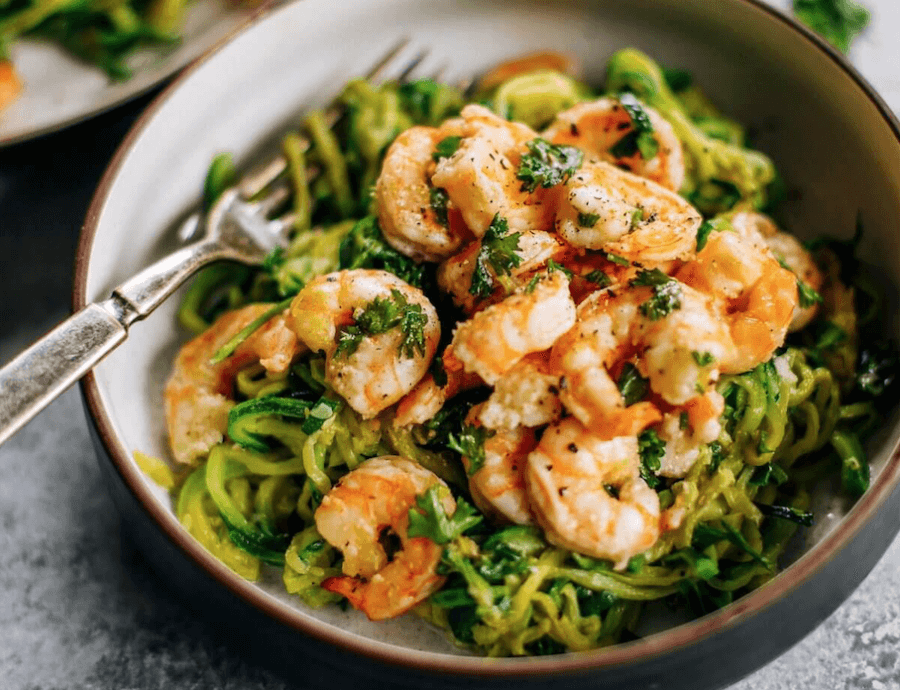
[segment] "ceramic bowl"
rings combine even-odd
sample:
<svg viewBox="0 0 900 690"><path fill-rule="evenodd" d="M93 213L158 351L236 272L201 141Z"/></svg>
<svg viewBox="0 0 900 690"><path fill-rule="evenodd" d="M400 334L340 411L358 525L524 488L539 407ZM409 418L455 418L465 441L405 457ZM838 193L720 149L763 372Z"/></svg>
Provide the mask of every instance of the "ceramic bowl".
<svg viewBox="0 0 900 690"><path fill-rule="evenodd" d="M783 209L783 221L799 235L851 235L858 213L867 228L861 252L887 284L900 285L900 127L879 98L842 57L786 17L754 0L638 0L446 2L363 0L336 5L325 0L306 0L272 10L175 81L151 106L121 146L104 177L89 210L78 252L74 306L107 297L113 287L175 246L175 225L196 203L208 163L217 152L230 151L247 166L307 108L320 105L403 35L430 51L424 68L447 64L449 80L475 74L500 59L545 47L573 51L584 61L588 82L601 83L606 58L620 47L636 46L667 65L686 67L728 113L753 127L758 147L772 155L794 193ZM831 613L863 579L898 531L900 465L895 455L900 429L893 417L870 447L875 477L867 494L844 514L836 503L821 518L789 566L769 584L712 615L656 633L634 642L586 653L533 658L483 659L450 647L443 634L410 616L384 624L371 624L353 611L309 610L281 591L278 572L256 584L240 579L193 541L175 519L168 495L140 473L131 456L136 451L168 456L161 407L162 388L177 348L186 337L175 322L177 295L143 322L134 325L129 339L81 384L102 467L127 525L155 568L203 614L231 624L222 630L247 632L240 643L308 684L338 685L349 680L430 687L567 687L714 688L732 682L783 652ZM897 332L896 304L885 311L886 329Z"/></svg>

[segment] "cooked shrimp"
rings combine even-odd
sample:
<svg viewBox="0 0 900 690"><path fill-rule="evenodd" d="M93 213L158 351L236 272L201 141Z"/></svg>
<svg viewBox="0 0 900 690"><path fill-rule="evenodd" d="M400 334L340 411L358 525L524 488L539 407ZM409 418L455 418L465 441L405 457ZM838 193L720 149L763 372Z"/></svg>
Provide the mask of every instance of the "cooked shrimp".
<svg viewBox="0 0 900 690"><path fill-rule="evenodd" d="M487 428L512 430L521 426L528 427L537 427L558 421L562 412L562 406L559 398L560 376L551 369L549 359L549 351L528 355L497 380L493 392L481 408L479 419Z"/></svg>
<svg viewBox="0 0 900 690"><path fill-rule="evenodd" d="M532 429L520 427L515 429L497 430L483 442L484 462L469 478L469 487L473 500L482 512L500 520L522 525L534 524L525 489L524 473L527 456L536 446L535 434ZM467 423L479 425L482 405L472 407L467 418ZM470 459L464 456L463 463L468 472L471 466Z"/></svg>
<svg viewBox="0 0 900 690"><path fill-rule="evenodd" d="M788 233L781 231L769 217L758 212L743 211L733 215L730 220L737 233L748 236L755 232L760 235L776 259L781 260L801 280L814 290L819 291L823 285L824 277L811 255L797 238ZM818 311L818 302L804 308L798 302L793 312L789 332L798 331L810 323Z"/></svg>
<svg viewBox="0 0 900 690"><path fill-rule="evenodd" d="M675 274L678 279L713 298L731 335L732 347L719 361L720 372L728 374L744 372L769 359L776 349L783 344L798 298L796 278L792 272L781 267L768 251L755 246L752 240L733 232L715 232L709 238L706 245L693 261L687 263Z"/></svg>
<svg viewBox="0 0 900 690"><path fill-rule="evenodd" d="M461 111L463 139L454 155L439 161L431 180L433 185L445 190L453 204L461 213L466 225L477 238L483 236L497 214L507 220L510 232L550 229L553 221L553 205L548 202L548 190L540 188L531 193L521 190L522 182L516 177L522 154L527 152L526 143L537 138L538 134L522 123L510 122L498 117L482 106L469 104Z"/></svg>
<svg viewBox="0 0 900 690"><path fill-rule="evenodd" d="M568 280L562 272L554 271L538 281L531 291L518 292L476 314L459 325L453 336L452 344L456 356L461 360L466 371L476 373L487 383L493 385L520 360L527 354L548 349L560 335L569 330L575 321L575 306L568 289Z"/></svg>
<svg viewBox="0 0 900 690"><path fill-rule="evenodd" d="M431 373L426 374L412 390L399 401L394 419L394 424L401 427L413 424L422 424L433 418L441 409L447 401L459 393L483 384L481 378L475 374L465 372L462 363L454 356L452 347L447 346L442 357L442 361L447 380L445 386L439 386Z"/></svg>
<svg viewBox="0 0 900 690"><path fill-rule="evenodd" d="M417 126L400 133L387 150L375 188L375 197L380 226L387 242L400 252L417 260L436 262L453 254L461 245L468 233L452 211L443 219L439 218L432 204L432 194L435 188L428 179L435 168L433 157L437 143L456 132L454 126L446 125L441 128Z"/></svg>
<svg viewBox="0 0 900 690"><path fill-rule="evenodd" d="M502 299L504 288L488 263L487 269L495 279L496 291L488 300L480 299L471 293L472 280L481 246L481 241L477 240L469 245L460 252L441 263L437 272L437 279L439 287L451 296L455 304L461 308L468 314L474 313L478 307ZM526 230L520 233L516 253L519 258L519 265L510 268L509 283L510 287L519 287L525 282L528 275L545 266L550 259L559 260L567 251L565 244L550 232Z"/></svg>
<svg viewBox="0 0 900 690"><path fill-rule="evenodd" d="M526 485L531 507L536 520L551 543L597 558L612 560L617 569L625 568L630 558L650 548L658 539L660 510L658 495L640 477L637 437L629 436L603 440L570 416L545 431L536 449L529 455L526 467Z"/></svg>
<svg viewBox="0 0 900 690"><path fill-rule="evenodd" d="M172 373L165 386L164 395L165 414L173 456L178 462L188 463L206 454L213 445L222 441L227 429L228 414L234 403L231 390L235 376L239 370L254 362L260 362L269 372L282 373L287 370L292 360L301 350L294 332L288 327L285 314L276 315L247 338L230 357L217 364L210 363L212 356L243 329L271 308L272 304L252 304L240 309L227 312L217 319L210 328L184 345L176 357Z"/></svg>
<svg viewBox="0 0 900 690"><path fill-rule="evenodd" d="M314 516L317 530L325 540L343 553L343 576L326 578L321 585L325 589L345 596L355 608L362 611L372 620L381 620L401 615L439 589L446 579L435 572L444 548L426 537L407 537L408 513L415 505L416 498L435 484L446 488L440 502L449 516L453 514L457 505L445 484L435 475L414 462L398 456L381 456L367 461L344 476L324 497ZM401 549L390 559L380 540L388 531L400 539Z"/></svg>
<svg viewBox="0 0 900 690"><path fill-rule="evenodd" d="M576 325L555 343L552 355L564 378L560 397L566 408L582 422L604 438L635 435L661 419L661 413L654 403L643 401L627 406L611 373L636 354L644 353L638 365L649 380L650 388L669 404L682 405L704 391L718 376L717 363L729 350L731 344L728 331L721 323L708 298L687 286L676 283L678 306L664 317L653 319L641 312L642 305L654 296L650 288L639 287L618 291L606 290L595 292L579 305Z"/></svg>
<svg viewBox="0 0 900 690"><path fill-rule="evenodd" d="M685 200L665 187L601 161L585 162L562 188L563 195L556 212L556 230L564 239L575 247L605 251L647 265L691 256L696 244L696 233L702 221L700 214Z"/></svg>
<svg viewBox="0 0 900 690"><path fill-rule="evenodd" d="M583 150L592 157L613 163L676 192L680 189L685 177L685 168L682 146L671 125L650 106L642 106L649 118L657 145L657 153L646 161L638 150L627 156L618 157L611 151L617 143L634 131L632 118L618 99L605 97L591 102L580 103L558 114L555 121L542 133L543 137L556 144L572 145Z"/></svg>
<svg viewBox="0 0 900 690"><path fill-rule="evenodd" d="M326 354L325 378L331 387L365 418L373 417L408 393L425 374L436 350L440 334L440 326L435 309L422 292L390 273L379 270L356 269L341 271L317 277L305 286L294 299L290 307L295 333L309 348ZM363 331L359 324L368 310L392 302L399 320L389 328L383 323L372 332L358 332L355 350L339 350L339 339L346 338L352 325ZM421 328L418 343L404 331L403 321L408 315L417 330Z"/></svg>
<svg viewBox="0 0 900 690"><path fill-rule="evenodd" d="M703 396L691 400L685 408L666 413L657 431L658 435L665 443L665 453L660 459L661 467L658 474L665 477L682 478L689 472L699 456L701 447L716 440L721 430L720 418L724 408L724 398L717 392L712 389Z"/></svg>

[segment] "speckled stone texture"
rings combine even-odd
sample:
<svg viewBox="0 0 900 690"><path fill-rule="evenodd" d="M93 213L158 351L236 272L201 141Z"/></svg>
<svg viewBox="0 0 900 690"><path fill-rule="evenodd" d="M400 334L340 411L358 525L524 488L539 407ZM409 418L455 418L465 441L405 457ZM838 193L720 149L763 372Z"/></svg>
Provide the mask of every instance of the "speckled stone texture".
<svg viewBox="0 0 900 690"><path fill-rule="evenodd" d="M249 660L236 645L222 638L222 631L192 615L150 571L137 546L121 535L119 518L101 480L77 390L70 390L0 450L0 690L164 690L174 689L281 690L289 687L283 680ZM106 161L148 99L142 99L60 134L2 151L0 162L0 362L4 362L66 315L77 231ZM731 690L900 690L900 541L896 541L855 594L807 638L772 663L733 686ZM894 0L863 0L873 11L873 27L855 43L851 58L896 111L900 111L900 3ZM342 688L342 678L334 677L327 686ZM787 8L790 0L774 0L776 7Z"/></svg>

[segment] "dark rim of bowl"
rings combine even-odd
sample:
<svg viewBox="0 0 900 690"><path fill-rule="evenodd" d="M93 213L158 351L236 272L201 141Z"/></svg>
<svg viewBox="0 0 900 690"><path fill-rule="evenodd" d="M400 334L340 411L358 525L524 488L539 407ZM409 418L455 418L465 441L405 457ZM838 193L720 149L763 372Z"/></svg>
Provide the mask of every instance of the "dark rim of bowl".
<svg viewBox="0 0 900 690"><path fill-rule="evenodd" d="M882 505L900 479L900 450L895 448L887 464L864 495L833 530L791 566L761 588L714 613L636 641L575 654L538 657L492 659L416 651L348 633L316 619L305 619L304 613L272 597L233 573L199 544L179 524L172 513L158 505L129 454L116 437L114 427L105 409L92 371L81 380L82 391L104 447L125 484L177 548L226 589L275 620L303 634L355 654L387 664L420 671L466 675L513 677L541 673L567 673L629 665L691 645L762 611L806 582L833 559L841 545L854 537ZM86 288L89 256L100 214L118 170L140 132L184 80L214 56L226 43L280 8L269 4L181 73L145 110L121 143L101 179L87 213L77 248L72 306L76 311L86 306ZM900 147L900 123L881 97L840 52L807 27L761 0L734 0L769 16L774 21L782 23L837 64L873 104L893 132Z"/></svg>

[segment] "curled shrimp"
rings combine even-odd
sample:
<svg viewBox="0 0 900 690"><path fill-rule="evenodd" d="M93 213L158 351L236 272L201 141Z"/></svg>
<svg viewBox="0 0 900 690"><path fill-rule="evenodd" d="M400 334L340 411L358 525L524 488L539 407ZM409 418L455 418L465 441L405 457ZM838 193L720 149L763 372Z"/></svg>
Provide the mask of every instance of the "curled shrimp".
<svg viewBox="0 0 900 690"><path fill-rule="evenodd" d="M559 398L560 386L560 375L553 371L549 361L549 352L529 354L498 379L490 396L481 407L479 418L486 428L512 430L521 426L528 427L538 427L557 421L562 413L562 405Z"/></svg>
<svg viewBox="0 0 900 690"><path fill-rule="evenodd" d="M454 133L455 128L450 124L440 128L417 126L406 130L397 136L386 153L375 187L375 197L381 230L387 242L400 252L417 260L436 262L453 254L460 246L468 234L452 211L440 217L433 204L434 187L429 179L435 168L433 157L437 144Z"/></svg>
<svg viewBox="0 0 900 690"><path fill-rule="evenodd" d="M797 238L790 234L779 230L776 224L767 215L750 211L742 211L731 216L730 221L735 230L746 238L758 233L777 260L781 260L801 280L814 290L819 291L823 285L824 277L811 255ZM818 302L804 307L798 302L794 309L788 331L792 332L800 330L810 323L818 312Z"/></svg>
<svg viewBox="0 0 900 690"><path fill-rule="evenodd" d="M783 343L798 301L796 278L792 272L781 267L768 251L755 245L753 240L733 232L714 232L695 259L682 266L675 275L678 279L713 298L730 332L732 346L719 361L720 372L728 374L744 372L769 359Z"/></svg>
<svg viewBox="0 0 900 690"><path fill-rule="evenodd" d="M371 418L400 399L416 385L426 372L436 350L441 327L434 307L421 291L388 272L379 270L356 269L336 272L315 278L300 291L291 304L290 310L296 334L311 350L326 352L325 378L328 384L365 418ZM338 340L352 333L346 329L356 326L367 310L390 303L399 320L389 328L372 333L358 332L355 349L340 350ZM405 317L410 315L421 338L409 338L411 331L405 331Z"/></svg>
<svg viewBox="0 0 900 690"><path fill-rule="evenodd" d="M422 424L433 418L441 409L447 401L461 392L483 384L481 378L475 374L465 372L462 363L454 356L452 347L448 346L443 353L442 362L447 379L445 385L438 385L432 373L426 374L416 386L399 401L393 423L400 427L416 424Z"/></svg>
<svg viewBox="0 0 900 690"><path fill-rule="evenodd" d="M575 247L605 251L645 265L686 258L692 255L696 244L696 233L702 221L700 214L685 200L665 187L601 161L585 162L562 187L562 198L557 208L555 221L558 234Z"/></svg>
<svg viewBox="0 0 900 690"><path fill-rule="evenodd" d="M463 309L467 314L471 314L486 303L500 301L504 292L503 284L489 264L486 270L493 276L496 287L493 295L485 300L479 298L471 292L472 280L481 246L481 240L476 240L457 254L448 258L439 265L437 273L438 286L451 297L456 305ZM518 236L516 253L519 261L518 265L510 268L508 284L514 287L522 286L526 276L545 266L550 259L559 260L567 251L565 244L550 232L534 230L525 230Z"/></svg>
<svg viewBox="0 0 900 690"><path fill-rule="evenodd" d="M426 537L410 538L407 534L409 510L415 506L416 498L434 485L446 486L436 475L413 462L399 456L381 456L367 461L341 478L324 497L314 516L317 530L325 540L343 553L343 575L324 579L322 588L345 596L355 608L362 611L372 620L381 620L401 615L439 589L446 579L435 572L444 548ZM388 530L399 539L401 547L390 560L380 540ZM457 506L448 488L440 500L447 515L452 515Z"/></svg>
<svg viewBox="0 0 900 690"><path fill-rule="evenodd" d="M658 495L640 477L637 437L627 436L604 440L586 428L576 418L568 417L545 431L535 450L529 454L526 466L526 485L531 507L537 523L544 529L547 539L556 545L597 558L612 560L617 569L624 568L631 557L651 547L658 540L660 508Z"/></svg>
<svg viewBox="0 0 900 690"><path fill-rule="evenodd" d="M498 214L507 220L510 232L550 229L553 219L553 206L548 201L548 190L540 188L530 193L522 190L522 184L517 175L522 154L527 152L526 144L537 137L537 133L525 125L501 119L482 106L468 105L462 109L462 136L459 147L453 155L438 162L431 181L434 186L445 190L453 204L461 213L466 225L477 238L483 236L493 220Z"/></svg>
<svg viewBox="0 0 900 690"><path fill-rule="evenodd" d="M594 101L581 103L557 114L555 121L542 133L543 137L556 144L572 145L583 150L592 157L613 163L640 176L651 180L673 191L679 191L685 176L685 167L682 146L671 125L651 107L642 105L652 127L657 150L653 157L645 161L640 151L617 156L615 145L634 131L632 118L618 99L606 97Z"/></svg>
<svg viewBox="0 0 900 690"><path fill-rule="evenodd" d="M493 385L520 360L529 353L546 350L575 323L575 306L568 289L568 280L562 272L554 271L536 282L531 291L526 290L515 293L499 303L490 306L459 325L453 336L452 344L455 354L463 364L466 371L478 374L486 383Z"/></svg>
<svg viewBox="0 0 900 690"><path fill-rule="evenodd" d="M721 323L709 299L700 293L673 281L673 291L677 291L678 307L663 317L654 319L642 312L641 307L654 296L648 287L596 291L579 305L576 325L553 346L553 358L564 379L560 396L567 409L583 423L605 438L635 435L662 419L657 404L644 400L627 406L613 376L614 371L637 354L643 355L638 363L652 390L670 405L681 405L703 393L718 377L718 360L725 357L731 345L728 331Z"/></svg>
<svg viewBox="0 0 900 690"><path fill-rule="evenodd" d="M272 304L253 304L223 314L207 330L184 345L176 357L172 373L165 386L164 395L165 414L172 453L178 462L189 463L206 454L213 445L222 441L227 429L228 414L235 401L231 400L234 377L239 370L255 362L259 362L271 373L284 373L301 349L295 334L288 325L284 313L275 316L245 339L230 357L217 364L210 362L215 353L242 330L272 308Z"/></svg>
<svg viewBox="0 0 900 690"><path fill-rule="evenodd" d="M484 461L469 477L469 488L474 502L482 512L502 521L523 525L534 524L526 493L524 475L527 456L536 446L535 433L531 428L520 428L496 430L483 443ZM467 423L478 425L482 406L472 407L467 418ZM471 471L470 459L464 456L463 463L467 471Z"/></svg>

